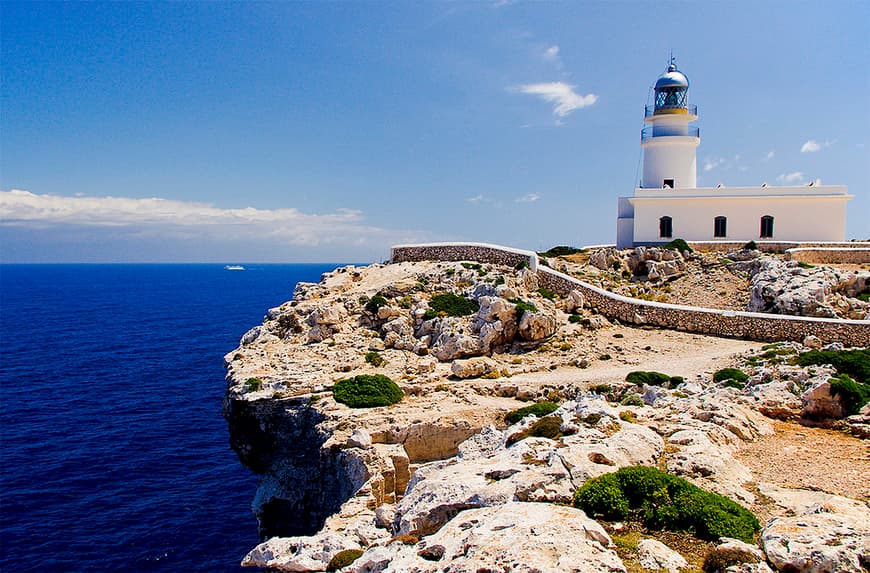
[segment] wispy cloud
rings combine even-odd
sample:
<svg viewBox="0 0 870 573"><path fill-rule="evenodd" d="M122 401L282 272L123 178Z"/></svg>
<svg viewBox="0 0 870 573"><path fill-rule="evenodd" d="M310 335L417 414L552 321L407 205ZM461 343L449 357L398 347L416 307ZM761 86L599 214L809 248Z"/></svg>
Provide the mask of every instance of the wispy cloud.
<svg viewBox="0 0 870 573"><path fill-rule="evenodd" d="M804 181L804 176L803 172L797 171L796 172L786 173L779 175L776 179L778 183L785 184L791 184L800 183Z"/></svg>
<svg viewBox="0 0 870 573"><path fill-rule="evenodd" d="M541 197L538 193L530 193L523 196L516 198L514 202L521 203L527 203L534 202L538 201Z"/></svg>
<svg viewBox="0 0 870 573"><path fill-rule="evenodd" d="M483 202L488 200L481 194L479 194L474 196L466 198L465 201L472 203L478 203Z"/></svg>
<svg viewBox="0 0 870 573"><path fill-rule="evenodd" d="M558 45L554 45L547 48L544 52L544 59L551 61L558 61L560 49Z"/></svg>
<svg viewBox="0 0 870 573"><path fill-rule="evenodd" d="M820 151L821 149L830 147L835 142L829 141L825 141L820 143L815 140L811 139L804 143L801 147L800 151L803 153L811 153Z"/></svg>
<svg viewBox="0 0 870 573"><path fill-rule="evenodd" d="M703 167L704 171L708 172L725 163L727 159L720 157L708 157L705 158Z"/></svg>
<svg viewBox="0 0 870 573"><path fill-rule="evenodd" d="M566 116L575 110L579 109L592 105L597 101L598 97L594 94L581 95L574 91L575 86L561 82L528 84L522 85L517 88L521 93L537 96L546 101L554 104L553 113L560 118Z"/></svg>
<svg viewBox="0 0 870 573"><path fill-rule="evenodd" d="M765 159L769 161L775 157L775 152L773 149L766 154Z"/></svg>
<svg viewBox="0 0 870 573"><path fill-rule="evenodd" d="M55 227L72 226L120 230L136 236L156 236L168 233L180 238L203 237L246 239L267 237L295 245L313 246L345 243L358 245L389 241L395 232L365 224L361 211L345 209L323 214L304 213L296 209L219 208L208 204L157 198L139 198L80 196L75 197L34 193L20 190L0 191L0 225L44 229Z"/></svg>

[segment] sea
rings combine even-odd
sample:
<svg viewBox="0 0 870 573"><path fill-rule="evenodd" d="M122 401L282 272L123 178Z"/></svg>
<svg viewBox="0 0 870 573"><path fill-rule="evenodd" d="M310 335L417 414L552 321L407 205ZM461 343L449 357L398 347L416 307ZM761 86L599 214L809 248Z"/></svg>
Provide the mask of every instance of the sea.
<svg viewBox="0 0 870 573"><path fill-rule="evenodd" d="M225 388L223 359L250 327L260 324L267 309L290 299L297 281L314 281L337 264L242 265L245 270L229 270L214 264L0 265L0 572L246 571L238 563L258 541L257 524L250 508L258 478L242 466L229 446L227 425L220 412Z"/></svg>

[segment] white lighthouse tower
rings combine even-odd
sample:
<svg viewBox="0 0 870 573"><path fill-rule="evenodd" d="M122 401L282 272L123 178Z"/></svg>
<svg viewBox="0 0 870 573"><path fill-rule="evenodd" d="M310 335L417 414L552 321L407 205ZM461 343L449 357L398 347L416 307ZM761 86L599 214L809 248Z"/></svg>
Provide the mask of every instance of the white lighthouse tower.
<svg viewBox="0 0 870 573"><path fill-rule="evenodd" d="M654 105L645 107L645 122L651 124L643 129L641 137L643 152L643 167L642 188L696 188L696 149L700 143L699 128L690 124L698 119L697 107L688 103L689 82L686 76L678 70L672 56L666 72L657 79L654 89L655 94Z"/></svg>
<svg viewBox="0 0 870 573"><path fill-rule="evenodd" d="M617 221L617 248L624 248L645 245L661 245L679 237L698 247L738 248L749 241L778 245L840 242L845 240L846 202L852 198L845 186L822 185L817 181L791 186L773 187L763 183L757 186L727 187L721 184L706 188L697 188L696 150L700 142L699 129L692 123L698 119L696 106L688 104L689 81L671 58L669 68L656 80L654 104L645 108L644 121L648 125L642 130L643 170L641 183L632 196L619 198Z"/></svg>

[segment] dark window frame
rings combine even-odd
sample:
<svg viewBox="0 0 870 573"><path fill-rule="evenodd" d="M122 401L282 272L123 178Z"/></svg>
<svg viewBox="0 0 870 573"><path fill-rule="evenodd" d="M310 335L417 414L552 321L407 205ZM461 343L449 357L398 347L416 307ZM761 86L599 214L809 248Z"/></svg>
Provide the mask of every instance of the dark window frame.
<svg viewBox="0 0 870 573"><path fill-rule="evenodd" d="M727 217L723 216L716 216L714 219L714 238L727 238Z"/></svg>
<svg viewBox="0 0 870 573"><path fill-rule="evenodd" d="M774 234L774 224L775 218L769 215L761 216L760 231L760 238L773 238Z"/></svg>
<svg viewBox="0 0 870 573"><path fill-rule="evenodd" d="M674 189L675 187L675 179L671 178L667 178L669 179L663 179L662 189L663 188L669 188Z"/></svg>
<svg viewBox="0 0 870 573"><path fill-rule="evenodd" d="M673 238L673 233L672 218L669 216L664 216L659 218L659 226L660 238Z"/></svg>

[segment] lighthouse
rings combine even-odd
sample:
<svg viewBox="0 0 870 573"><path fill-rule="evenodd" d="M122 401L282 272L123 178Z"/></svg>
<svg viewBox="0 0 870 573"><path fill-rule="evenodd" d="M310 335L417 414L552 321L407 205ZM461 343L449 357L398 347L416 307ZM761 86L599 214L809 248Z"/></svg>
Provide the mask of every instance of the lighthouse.
<svg viewBox="0 0 870 573"><path fill-rule="evenodd" d="M796 185L777 187L767 185L731 187L719 184L714 187L697 187L696 152L700 143L699 128L693 124L698 120L697 107L689 103L689 80L671 57L668 67L655 82L653 105L645 107L641 144L643 155L642 178L632 197L619 197L617 212L617 248L665 244L679 237L701 248L733 249L753 240L758 244L770 243L770 249L790 244L835 243L845 241L846 204L852 197L845 186L822 185L817 181Z"/></svg>
<svg viewBox="0 0 870 573"><path fill-rule="evenodd" d="M654 104L645 108L644 121L648 124L641 132L641 142L643 153L643 167L642 188L696 188L696 149L700 143L699 128L691 124L698 119L696 106L688 103L689 80L678 68L672 56L670 63L666 71L657 79L654 89Z"/></svg>

